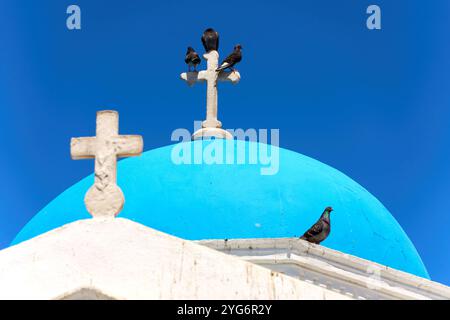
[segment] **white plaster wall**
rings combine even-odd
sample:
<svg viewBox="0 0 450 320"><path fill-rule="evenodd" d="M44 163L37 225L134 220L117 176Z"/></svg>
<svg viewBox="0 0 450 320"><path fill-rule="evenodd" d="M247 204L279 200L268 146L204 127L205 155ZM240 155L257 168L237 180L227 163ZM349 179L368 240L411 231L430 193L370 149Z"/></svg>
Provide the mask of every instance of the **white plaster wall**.
<svg viewBox="0 0 450 320"><path fill-rule="evenodd" d="M100 219L96 218L72 223L15 246L0 251L0 299L35 299L84 298L83 292L90 292L87 298L96 296L123 299L348 299L349 297L298 279L292 278L203 246L162 233L125 219Z"/></svg>

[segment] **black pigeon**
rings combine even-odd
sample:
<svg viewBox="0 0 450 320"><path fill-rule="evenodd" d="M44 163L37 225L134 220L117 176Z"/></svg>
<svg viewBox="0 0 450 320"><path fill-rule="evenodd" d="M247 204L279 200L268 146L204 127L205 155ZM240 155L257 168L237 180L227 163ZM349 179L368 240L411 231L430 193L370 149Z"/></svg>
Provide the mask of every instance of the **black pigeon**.
<svg viewBox="0 0 450 320"><path fill-rule="evenodd" d="M234 47L234 50L228 57L224 59L220 66L215 70L218 72L225 69L230 69L234 72L234 65L240 62L242 58L242 54L241 52L242 46L239 44Z"/></svg>
<svg viewBox="0 0 450 320"><path fill-rule="evenodd" d="M199 56L192 47L188 47L185 59L185 63L188 64L188 71L190 71L192 66L193 66L195 71L198 64L200 64L201 60Z"/></svg>
<svg viewBox="0 0 450 320"><path fill-rule="evenodd" d="M319 220L307 231L304 234L300 239L302 239L312 243L319 244L327 238L330 233L331 229L330 220L330 213L334 210L330 207L326 207Z"/></svg>
<svg viewBox="0 0 450 320"><path fill-rule="evenodd" d="M218 51L219 43L219 34L214 29L210 28L209 28L204 31L201 40L206 52L209 52L213 50Z"/></svg>

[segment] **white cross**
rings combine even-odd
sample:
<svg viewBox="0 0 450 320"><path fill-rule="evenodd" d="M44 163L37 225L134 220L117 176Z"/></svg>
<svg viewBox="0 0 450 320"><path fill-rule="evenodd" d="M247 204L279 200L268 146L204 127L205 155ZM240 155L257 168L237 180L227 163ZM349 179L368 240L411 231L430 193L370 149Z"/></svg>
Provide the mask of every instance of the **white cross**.
<svg viewBox="0 0 450 320"><path fill-rule="evenodd" d="M217 51L213 50L207 53L202 56L207 60L207 70L203 70L199 72L192 72L182 73L180 76L182 80L186 81L189 86L193 85L197 82L207 82L207 109L206 120L202 122L202 128L193 134L193 139L197 139L205 137L209 137L213 136L217 138L233 139L232 135L227 131L221 129L222 125L217 116L218 111L217 84L218 81L229 81L235 84L240 81L240 75L238 71L228 72L223 71L221 72L216 72L218 65L219 55Z"/></svg>
<svg viewBox="0 0 450 320"><path fill-rule="evenodd" d="M140 155L143 149L143 138L139 135L119 135L118 131L119 123L119 117L118 112L106 110L97 112L96 125L96 137L91 137L71 138L71 157L75 160L80 159L95 158L95 179L94 184L87 192L85 198L85 204L88 211L93 217L114 217L122 210L125 199L122 192L116 183L116 177L117 157L124 157Z"/></svg>

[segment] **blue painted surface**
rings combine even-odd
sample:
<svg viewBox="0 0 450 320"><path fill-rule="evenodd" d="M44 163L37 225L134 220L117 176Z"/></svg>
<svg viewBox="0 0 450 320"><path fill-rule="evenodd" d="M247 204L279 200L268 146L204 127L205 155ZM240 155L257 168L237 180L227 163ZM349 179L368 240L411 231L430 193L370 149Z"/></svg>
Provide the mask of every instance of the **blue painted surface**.
<svg viewBox="0 0 450 320"><path fill-rule="evenodd" d="M176 165L171 161L172 145L145 152L142 156L120 161L118 167L118 182L126 197L126 202L120 217L127 218L164 232L188 239L292 237L300 235L315 222L326 206L333 206L332 231L328 239L321 244L325 246L367 259L427 278L428 274L414 246L395 219L383 205L364 188L342 173L318 161L295 152L279 148L279 174L268 176L260 175L260 169L266 165L254 164L208 164ZM47 205L22 229L13 242L15 244L62 225L76 220L90 217L84 206L84 194L93 182L93 174L72 186ZM233 144L226 154L235 152L236 148L260 148L267 145L240 141L228 141ZM176 145L192 148L206 146L210 141L199 141Z"/></svg>

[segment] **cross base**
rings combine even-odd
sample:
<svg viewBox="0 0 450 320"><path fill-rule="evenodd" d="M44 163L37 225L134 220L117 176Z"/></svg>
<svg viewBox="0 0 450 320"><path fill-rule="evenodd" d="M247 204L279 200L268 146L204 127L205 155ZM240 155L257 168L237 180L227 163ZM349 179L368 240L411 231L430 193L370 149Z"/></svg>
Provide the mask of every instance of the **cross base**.
<svg viewBox="0 0 450 320"><path fill-rule="evenodd" d="M208 127L206 128L202 128L196 131L192 136L192 140L197 140L201 139L214 137L218 139L233 139L233 136L227 131L223 129L219 128L214 128Z"/></svg>
<svg viewBox="0 0 450 320"><path fill-rule="evenodd" d="M220 128L222 127L222 123L219 120L215 119L207 119L202 122L202 128Z"/></svg>
<svg viewBox="0 0 450 320"><path fill-rule="evenodd" d="M113 218L119 214L123 207L125 200L124 196L120 188L115 184L109 184L105 186L100 183L93 185L88 191L85 196L85 204L88 212L95 218L99 217L102 218Z"/></svg>

